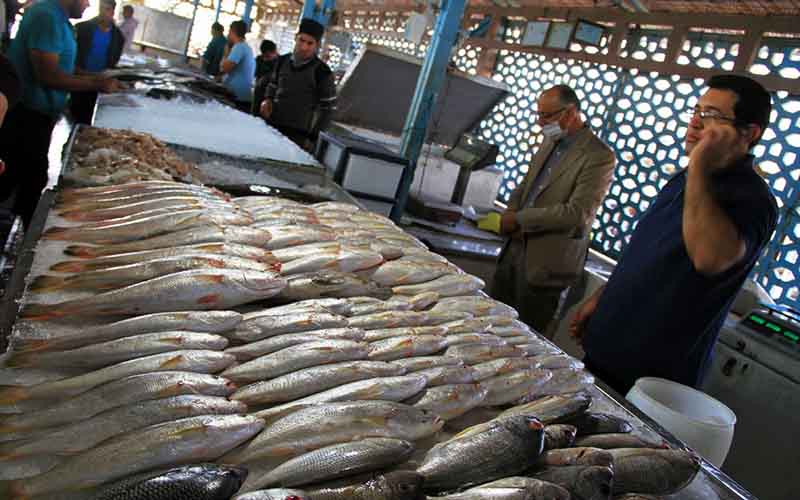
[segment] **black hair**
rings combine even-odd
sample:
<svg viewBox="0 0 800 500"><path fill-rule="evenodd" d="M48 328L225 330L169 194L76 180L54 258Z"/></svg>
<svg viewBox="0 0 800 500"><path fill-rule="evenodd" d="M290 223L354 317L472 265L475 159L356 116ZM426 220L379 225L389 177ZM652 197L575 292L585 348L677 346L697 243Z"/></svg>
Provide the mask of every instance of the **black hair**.
<svg viewBox="0 0 800 500"><path fill-rule="evenodd" d="M234 32L239 38L244 38L247 32L247 27L246 22L239 20L232 22L230 26L230 30Z"/></svg>
<svg viewBox="0 0 800 500"><path fill-rule="evenodd" d="M560 103L565 107L570 105L574 105L577 110L580 110L580 102L574 90L567 85L562 84L553 86L550 90L557 91Z"/></svg>
<svg viewBox="0 0 800 500"><path fill-rule="evenodd" d="M128 11L132 13L134 12L134 10L133 6L129 5L125 5L124 7L123 5L123 12L126 11Z"/></svg>
<svg viewBox="0 0 800 500"><path fill-rule="evenodd" d="M263 40L260 45L260 51L263 55L264 54L273 52L277 50L277 46L276 45L273 41L269 40Z"/></svg>
<svg viewBox="0 0 800 500"><path fill-rule="evenodd" d="M216 22L212 24L212 31L217 32L224 32L224 28L222 24L218 22Z"/></svg>
<svg viewBox="0 0 800 500"><path fill-rule="evenodd" d="M737 125L744 126L752 124L760 125L762 133L750 145L751 149L760 140L769 123L772 107L770 94L761 84L750 78L744 76L731 74L725 74L712 76L707 82L708 88L732 91L737 97L734 107L734 115L736 119Z"/></svg>

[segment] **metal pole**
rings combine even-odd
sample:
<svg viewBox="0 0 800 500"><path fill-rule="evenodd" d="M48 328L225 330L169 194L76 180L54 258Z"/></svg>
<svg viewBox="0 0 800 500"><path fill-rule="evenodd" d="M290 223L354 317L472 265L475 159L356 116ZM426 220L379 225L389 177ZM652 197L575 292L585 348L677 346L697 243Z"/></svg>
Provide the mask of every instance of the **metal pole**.
<svg viewBox="0 0 800 500"><path fill-rule="evenodd" d="M300 20L307 18L316 19L316 0L305 0L301 12L300 16Z"/></svg>
<svg viewBox="0 0 800 500"><path fill-rule="evenodd" d="M245 5L243 16L243 20L249 29L251 22L251 14L252 8L254 4L254 0L246 0Z"/></svg>
<svg viewBox="0 0 800 500"><path fill-rule="evenodd" d="M415 93L404 127L400 155L409 160L410 165L401 180L396 202L392 209L391 218L398 222L405 208L417 161L425 141L428 127L439 91L444 81L452 50L457 39L465 9L466 0L445 0L442 11L438 15L432 39L420 72Z"/></svg>
<svg viewBox="0 0 800 500"><path fill-rule="evenodd" d="M219 22L219 18L221 13L222 4L222 0L218 0L215 13L215 22Z"/></svg>
<svg viewBox="0 0 800 500"><path fill-rule="evenodd" d="M188 53L192 32L194 29L195 21L197 13L200 0L194 0L193 5L193 12L189 31L184 52L184 57L187 62L189 58Z"/></svg>
<svg viewBox="0 0 800 500"><path fill-rule="evenodd" d="M336 0L322 0L322 4L320 9L317 14L316 20L324 26L328 26L327 25L336 6Z"/></svg>

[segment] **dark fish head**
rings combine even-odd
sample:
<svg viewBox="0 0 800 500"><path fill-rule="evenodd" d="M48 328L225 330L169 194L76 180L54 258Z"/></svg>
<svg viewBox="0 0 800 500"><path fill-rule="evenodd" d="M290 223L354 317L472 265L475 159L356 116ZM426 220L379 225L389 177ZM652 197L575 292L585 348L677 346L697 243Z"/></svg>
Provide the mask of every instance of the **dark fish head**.
<svg viewBox="0 0 800 500"><path fill-rule="evenodd" d="M424 425L428 425L436 429L441 429L444 425L445 421L436 413L430 410L426 409L421 409L422 417L420 423Z"/></svg>
<svg viewBox="0 0 800 500"><path fill-rule="evenodd" d="M240 467L212 464L199 464L201 465L191 466L189 472L193 472L194 479L197 483L201 483L206 496L202 497L211 500L226 500L230 498L240 489L248 474L247 469Z"/></svg>
<svg viewBox="0 0 800 500"><path fill-rule="evenodd" d="M613 489L613 472L611 468L607 467L593 467L587 467L581 471L575 482L575 491L579 497L589 500L596 500L607 499L611 497Z"/></svg>
<svg viewBox="0 0 800 500"><path fill-rule="evenodd" d="M383 475L383 482L385 486L385 490L381 497L385 500L416 500L425 498L422 492L422 487L424 479L422 475L412 471L393 471Z"/></svg>

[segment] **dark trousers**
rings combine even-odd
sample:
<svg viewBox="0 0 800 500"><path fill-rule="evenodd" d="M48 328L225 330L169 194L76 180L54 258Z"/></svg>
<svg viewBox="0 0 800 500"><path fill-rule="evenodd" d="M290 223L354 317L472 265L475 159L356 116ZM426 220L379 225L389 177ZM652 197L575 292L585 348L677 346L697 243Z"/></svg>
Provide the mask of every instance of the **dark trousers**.
<svg viewBox="0 0 800 500"><path fill-rule="evenodd" d="M97 92L72 92L70 99L70 111L74 121L81 124L90 125L93 117L94 110L98 95Z"/></svg>
<svg viewBox="0 0 800 500"><path fill-rule="evenodd" d="M276 129L282 134L303 149L306 147L306 142L311 140L307 132L292 128L288 127L279 126L268 122L269 125Z"/></svg>
<svg viewBox="0 0 800 500"><path fill-rule="evenodd" d="M50 116L38 112L19 104L9 111L0 130L0 157L5 161L7 169L4 175L0 176L0 200L6 200L16 191L16 197L12 211L23 218L26 228L29 224L42 191L46 186L48 178L48 153L52 132L57 120Z"/></svg>
<svg viewBox="0 0 800 500"><path fill-rule="evenodd" d="M624 398L628 392L633 386L635 381L626 380L613 373L598 366L593 360L587 356L582 360L585 365L585 368L596 377Z"/></svg>
<svg viewBox="0 0 800 500"><path fill-rule="evenodd" d="M249 114L251 113L252 103L251 101L237 101L239 100L235 101L235 105L237 109L245 113Z"/></svg>
<svg viewBox="0 0 800 500"><path fill-rule="evenodd" d="M556 330L547 328L558 312L564 288L540 287L534 287L529 284L526 277L524 250L520 244L512 242L499 258L490 295L494 298L516 308L519 314L519 319L542 335L552 337Z"/></svg>

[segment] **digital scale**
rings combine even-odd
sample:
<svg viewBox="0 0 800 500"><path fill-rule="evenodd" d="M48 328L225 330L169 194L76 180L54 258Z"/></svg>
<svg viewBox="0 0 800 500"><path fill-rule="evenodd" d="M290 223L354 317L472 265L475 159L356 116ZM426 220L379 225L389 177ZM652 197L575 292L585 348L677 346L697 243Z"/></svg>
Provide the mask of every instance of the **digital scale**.
<svg viewBox="0 0 800 500"><path fill-rule="evenodd" d="M740 322L742 325L771 339L790 346L797 347L800 343L800 312L786 306L778 305L770 305L762 304L763 307L757 308L748 313Z"/></svg>

